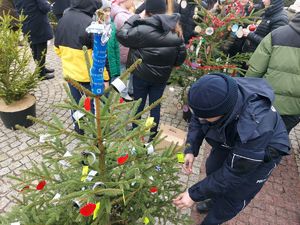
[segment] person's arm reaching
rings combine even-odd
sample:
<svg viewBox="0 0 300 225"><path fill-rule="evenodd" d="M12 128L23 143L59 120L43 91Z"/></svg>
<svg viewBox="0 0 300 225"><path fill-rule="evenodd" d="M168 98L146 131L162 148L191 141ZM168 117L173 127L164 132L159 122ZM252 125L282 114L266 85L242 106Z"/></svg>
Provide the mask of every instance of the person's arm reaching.
<svg viewBox="0 0 300 225"><path fill-rule="evenodd" d="M247 175L252 172L263 162L265 154L265 149L267 148L267 144L266 140L269 140L269 136L272 133L267 133L259 137L244 144L240 143L235 146L232 152L228 157L221 168L209 175L201 181L197 183L188 189L189 195L193 201L202 201L217 195L225 194L239 185L244 182L244 179L247 179Z"/></svg>

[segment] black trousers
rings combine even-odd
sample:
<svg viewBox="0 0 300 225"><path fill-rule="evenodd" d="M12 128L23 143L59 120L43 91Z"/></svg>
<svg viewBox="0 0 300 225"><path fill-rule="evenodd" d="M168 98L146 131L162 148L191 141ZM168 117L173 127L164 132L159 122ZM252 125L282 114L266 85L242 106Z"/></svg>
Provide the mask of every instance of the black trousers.
<svg viewBox="0 0 300 225"><path fill-rule="evenodd" d="M83 96L83 93L81 92L70 84L69 82L68 85L72 96L76 102L78 104L80 100ZM74 110L71 110L71 115L74 125L74 130L79 134L83 135L84 133L84 132L80 127L78 123L73 117ZM89 90L91 90L91 86L89 82L79 82L82 86ZM95 113L94 104L92 100L91 105L91 111L93 114Z"/></svg>
<svg viewBox="0 0 300 225"><path fill-rule="evenodd" d="M45 76L45 65L47 50L47 42L43 42L43 43L34 44L30 44L30 45L32 52L33 58L37 63L37 64L40 68L40 76Z"/></svg>
<svg viewBox="0 0 300 225"><path fill-rule="evenodd" d="M284 120L283 121L285 124L288 134L289 134L292 129L300 122L300 115L284 115L280 117Z"/></svg>
<svg viewBox="0 0 300 225"><path fill-rule="evenodd" d="M223 223L233 218L249 204L249 203L261 189L271 174L273 170L279 163L281 159L281 156L271 159L267 162L265 162L260 165L250 174L247 177L241 178L243 181L236 189L229 192L223 195L219 195L211 198L212 203L212 207L203 221L200 225L218 225ZM223 164L226 160L231 151L224 149L213 148L206 162L206 171L207 175L209 175L221 168Z"/></svg>

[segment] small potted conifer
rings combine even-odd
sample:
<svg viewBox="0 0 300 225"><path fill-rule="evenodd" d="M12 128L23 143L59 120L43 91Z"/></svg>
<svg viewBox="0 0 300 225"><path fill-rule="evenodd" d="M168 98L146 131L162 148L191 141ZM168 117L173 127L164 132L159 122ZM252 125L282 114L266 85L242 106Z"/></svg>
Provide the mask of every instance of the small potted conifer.
<svg viewBox="0 0 300 225"><path fill-rule="evenodd" d="M39 73L39 68L36 68L33 72L29 66L31 59L30 49L28 45L28 37L22 35L22 22L25 18L21 15L17 25L17 29L12 30L11 23L14 18L9 15L4 15L0 17L0 116L6 128L15 129L15 125L19 124L25 127L32 125L32 121L27 119L27 115L35 116L35 105L36 99L30 92L37 86L39 79L38 75ZM18 46L22 37L22 46Z"/></svg>

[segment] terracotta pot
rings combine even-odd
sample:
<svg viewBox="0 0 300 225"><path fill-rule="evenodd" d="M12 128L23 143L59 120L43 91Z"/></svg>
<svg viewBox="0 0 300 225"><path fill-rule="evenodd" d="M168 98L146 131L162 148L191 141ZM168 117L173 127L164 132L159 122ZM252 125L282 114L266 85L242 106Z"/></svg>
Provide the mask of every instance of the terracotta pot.
<svg viewBox="0 0 300 225"><path fill-rule="evenodd" d="M20 125L26 127L33 125L33 121L27 119L27 116L30 115L35 117L36 115L36 98L32 95L27 94L23 99L22 99L13 103L8 105L1 99L0 100L0 117L4 124L6 128L16 130L15 125L19 124Z"/></svg>

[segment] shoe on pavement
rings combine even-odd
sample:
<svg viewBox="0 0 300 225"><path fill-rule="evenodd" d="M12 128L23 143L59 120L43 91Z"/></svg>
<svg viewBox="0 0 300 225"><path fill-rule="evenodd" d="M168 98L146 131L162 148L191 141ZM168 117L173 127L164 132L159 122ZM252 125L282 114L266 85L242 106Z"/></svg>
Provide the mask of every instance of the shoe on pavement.
<svg viewBox="0 0 300 225"><path fill-rule="evenodd" d="M211 200L206 200L208 201L203 201L197 204L196 208L199 213L202 214L206 213L211 209L212 205L212 204Z"/></svg>
<svg viewBox="0 0 300 225"><path fill-rule="evenodd" d="M46 73L54 73L56 71L53 69L45 68L44 71Z"/></svg>
<svg viewBox="0 0 300 225"><path fill-rule="evenodd" d="M38 76L43 80L49 80L54 78L55 76L52 74L47 74L43 75Z"/></svg>

